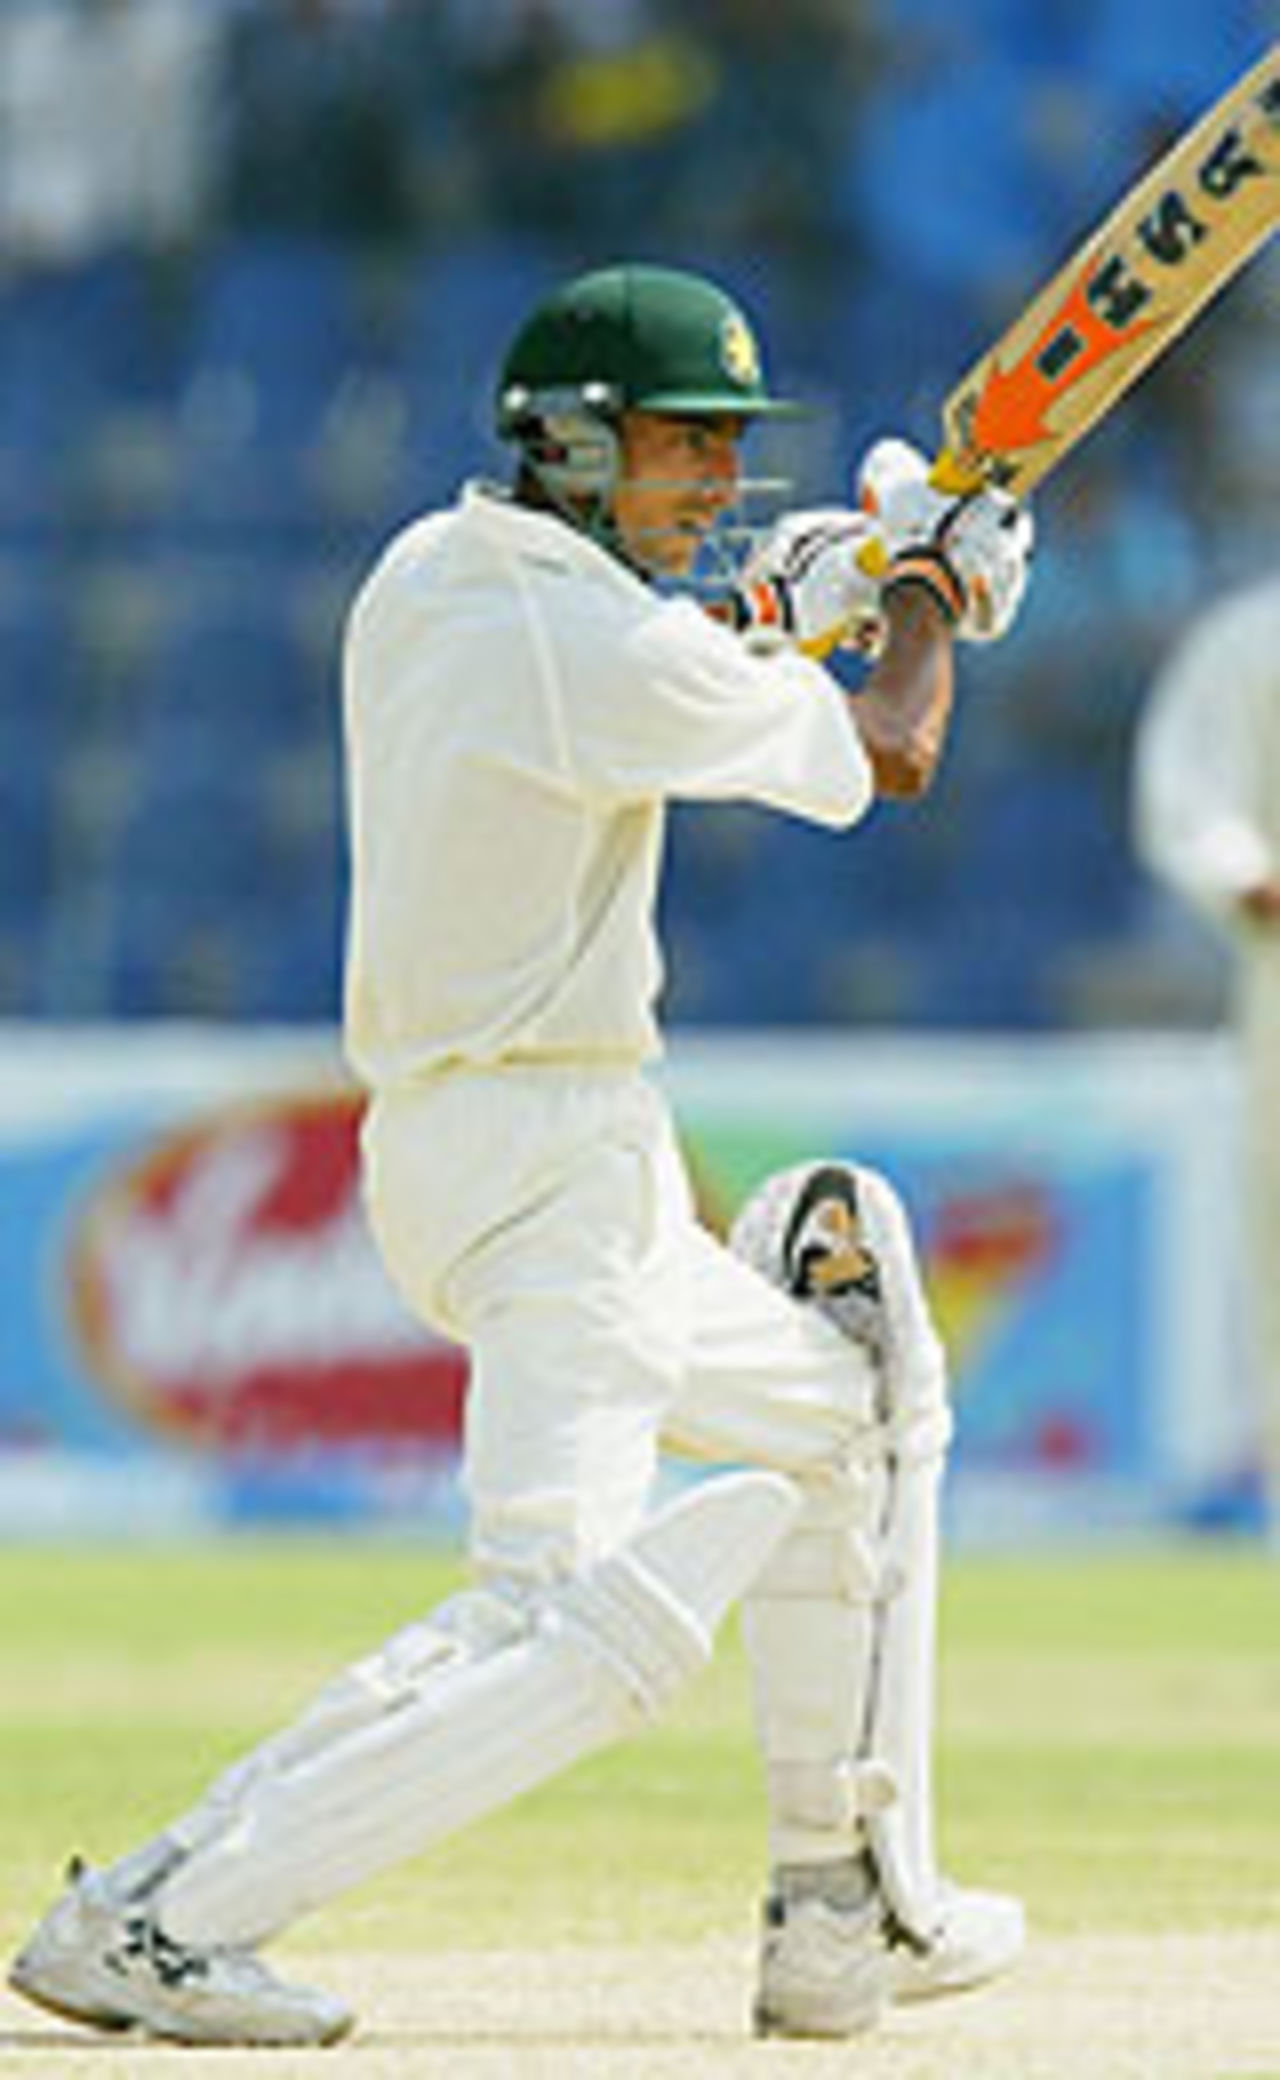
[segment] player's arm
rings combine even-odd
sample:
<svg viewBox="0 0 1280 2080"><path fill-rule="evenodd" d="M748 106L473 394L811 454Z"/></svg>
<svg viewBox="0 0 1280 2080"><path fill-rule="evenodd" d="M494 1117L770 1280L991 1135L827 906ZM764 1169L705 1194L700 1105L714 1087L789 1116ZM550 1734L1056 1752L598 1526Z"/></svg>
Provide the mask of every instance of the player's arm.
<svg viewBox="0 0 1280 2080"><path fill-rule="evenodd" d="M1273 874L1255 881L1242 890L1238 899L1238 906L1241 917L1247 927L1272 934L1280 932L1280 875Z"/></svg>
<svg viewBox="0 0 1280 2080"><path fill-rule="evenodd" d="M1026 586L1033 535L1030 515L1008 495L993 489L957 500L933 490L925 457L900 441L882 441L871 450L858 477L862 510L824 509L790 515L779 523L747 564L735 601L735 619L749 640L764 648L784 642L820 659L842 645L878 657L870 677L849 700L880 794L913 797L927 790L944 748L954 695L952 641L988 642L1002 637L1013 623Z"/></svg>
<svg viewBox="0 0 1280 2080"><path fill-rule="evenodd" d="M886 588L882 606L886 635L879 661L858 693L847 697L873 773L878 795L906 800L923 794L931 784L945 746L954 697L953 624L934 592L921 583L903 582Z"/></svg>

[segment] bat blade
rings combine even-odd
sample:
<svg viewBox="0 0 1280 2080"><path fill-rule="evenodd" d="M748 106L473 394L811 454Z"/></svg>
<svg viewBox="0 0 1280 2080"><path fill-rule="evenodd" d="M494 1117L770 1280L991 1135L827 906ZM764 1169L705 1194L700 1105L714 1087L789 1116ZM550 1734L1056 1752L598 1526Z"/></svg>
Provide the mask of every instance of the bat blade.
<svg viewBox="0 0 1280 2080"><path fill-rule="evenodd" d="M1024 496L1042 479L1264 244L1280 224L1280 45L1275 45L1130 191L1003 336L962 378L943 408L944 445L932 478L939 488L964 492L994 482Z"/></svg>

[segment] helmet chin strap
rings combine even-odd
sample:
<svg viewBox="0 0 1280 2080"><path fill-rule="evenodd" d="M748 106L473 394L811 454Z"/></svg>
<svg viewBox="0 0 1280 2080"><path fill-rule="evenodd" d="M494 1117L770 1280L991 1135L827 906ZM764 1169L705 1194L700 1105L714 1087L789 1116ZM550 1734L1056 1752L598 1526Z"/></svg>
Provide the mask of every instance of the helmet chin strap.
<svg viewBox="0 0 1280 2080"><path fill-rule="evenodd" d="M544 468L527 450L523 456L515 493L523 503L551 512L625 564L639 576L647 580L653 574L624 541L617 527L613 509L613 491L568 489L556 467Z"/></svg>
<svg viewBox="0 0 1280 2080"><path fill-rule="evenodd" d="M516 490L525 503L540 505L639 571L620 538L613 517L613 503L622 472L622 453L619 432L610 416L581 408L552 410L530 418L518 433L519 473Z"/></svg>

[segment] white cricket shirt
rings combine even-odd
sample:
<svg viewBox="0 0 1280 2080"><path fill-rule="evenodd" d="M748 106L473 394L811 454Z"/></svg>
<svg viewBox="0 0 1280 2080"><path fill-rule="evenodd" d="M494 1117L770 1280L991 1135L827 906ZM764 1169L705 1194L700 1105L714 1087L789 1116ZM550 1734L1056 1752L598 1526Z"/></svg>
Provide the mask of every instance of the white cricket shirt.
<svg viewBox="0 0 1280 2080"><path fill-rule="evenodd" d="M1229 596L1199 620L1162 673L1140 722L1135 747L1135 835L1140 856L1153 873L1163 877L1220 924L1230 924L1236 900L1246 888L1280 871L1280 582L1272 580Z"/></svg>
<svg viewBox="0 0 1280 2080"><path fill-rule="evenodd" d="M455 507L413 523L394 540L353 603L343 657L352 879L345 1008L347 1053L356 1072L374 1089L406 1084L455 1065L537 1061L632 1064L660 1051L654 1008L662 971L652 923L666 799L751 800L833 828L854 823L873 799L872 773L840 688L818 665L789 652L759 657L689 600L662 599L616 559L563 522L472 484Z"/></svg>

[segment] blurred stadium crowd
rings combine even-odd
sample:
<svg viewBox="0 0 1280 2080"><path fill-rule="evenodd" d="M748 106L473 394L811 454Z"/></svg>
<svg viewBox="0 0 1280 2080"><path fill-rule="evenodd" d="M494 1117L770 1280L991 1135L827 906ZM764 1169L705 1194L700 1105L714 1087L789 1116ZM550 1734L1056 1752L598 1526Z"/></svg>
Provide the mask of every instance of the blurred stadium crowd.
<svg viewBox="0 0 1280 2080"><path fill-rule="evenodd" d="M532 0L6 0L0 15L0 1015L56 1019L192 1016L330 1020L337 1008L342 886L336 651L341 611L367 559L397 523L496 458L485 418L495 357L532 296L559 274L624 254L702 266L743 297L762 325L776 378L817 405L794 458L800 497L837 497L860 446L881 430L933 441L938 404L960 372L1164 142L1260 54L1277 26L1265 0ZM1185 613L1272 557L1280 467L1280 302L1274 258L1261 264L1046 491L1032 603L1011 643L964 660L968 711L935 798L924 813L882 811L852 846L741 811L677 820L668 908L673 1017L693 1022L1067 1027L1212 1016L1222 987L1216 955L1134 865L1127 813L1130 732L1152 672Z"/></svg>

